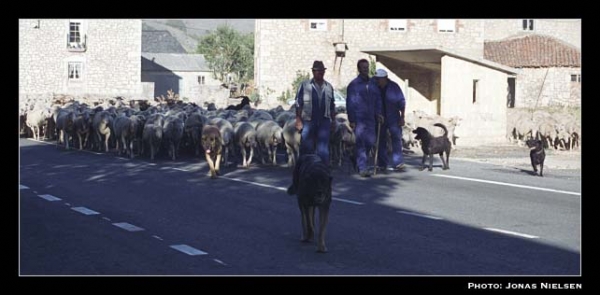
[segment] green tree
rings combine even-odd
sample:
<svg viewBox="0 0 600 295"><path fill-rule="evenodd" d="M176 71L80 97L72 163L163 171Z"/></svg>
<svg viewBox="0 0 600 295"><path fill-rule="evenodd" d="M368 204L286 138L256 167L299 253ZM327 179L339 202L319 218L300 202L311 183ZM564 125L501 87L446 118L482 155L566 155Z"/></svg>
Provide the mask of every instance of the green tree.
<svg viewBox="0 0 600 295"><path fill-rule="evenodd" d="M240 33L228 25L221 25L209 34L201 38L196 52L204 55L209 67L213 72L214 78L224 82L227 74L233 73L237 75L238 82L247 82L253 75L254 36L252 33L244 35Z"/></svg>
<svg viewBox="0 0 600 295"><path fill-rule="evenodd" d="M376 60L371 56L369 56L369 76L371 77L375 75L376 69Z"/></svg>

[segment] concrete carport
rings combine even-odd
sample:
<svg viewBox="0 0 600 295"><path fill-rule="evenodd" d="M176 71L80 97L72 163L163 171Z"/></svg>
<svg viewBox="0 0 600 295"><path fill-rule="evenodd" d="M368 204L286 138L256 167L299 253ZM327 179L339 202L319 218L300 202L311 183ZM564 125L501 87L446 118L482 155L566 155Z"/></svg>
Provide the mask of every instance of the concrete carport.
<svg viewBox="0 0 600 295"><path fill-rule="evenodd" d="M376 56L377 65L387 69L390 74L390 78L399 84L403 90L407 101L406 112L421 110L429 114L437 114L446 118L457 116L462 119L460 124L456 129L456 135L460 137L456 145L477 145L502 142L506 140L506 106L508 90L508 78L516 78L517 71L513 68L492 62L481 58L471 57L440 47L412 47L378 48L362 48L362 52Z"/></svg>

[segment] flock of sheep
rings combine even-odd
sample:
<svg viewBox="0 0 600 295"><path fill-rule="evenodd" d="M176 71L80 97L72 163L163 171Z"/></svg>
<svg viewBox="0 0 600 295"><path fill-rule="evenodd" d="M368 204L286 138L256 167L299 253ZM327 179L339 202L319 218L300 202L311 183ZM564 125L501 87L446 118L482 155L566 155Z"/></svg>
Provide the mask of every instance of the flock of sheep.
<svg viewBox="0 0 600 295"><path fill-rule="evenodd" d="M230 162L230 154L243 167L249 167L254 158L264 165L277 165L277 148L286 149L288 166L293 166L299 153L300 135L295 128L295 111L292 107L285 111L282 106L268 110L257 110L248 105L239 110L216 109L212 104L206 108L178 100L148 101L142 100L128 100L120 97L93 101L84 98L78 99L66 96L38 98L21 101L20 107L21 129L36 139L55 139L57 147L87 149L108 152L112 150L118 155L125 155L129 157L148 157L152 160L161 154L175 161L182 151L200 157L203 152L200 142L204 125L215 125L221 133L223 152L222 162L226 167ZM528 113L524 112L512 112L513 118L509 118L509 131L512 140L522 140L528 137L542 136L552 147L573 148L579 144L580 126L578 122L568 117L555 117L543 112ZM403 145L406 150L419 145L414 139L412 130L423 126L435 135L442 130L432 125L440 122L447 127L453 146L457 137L454 131L461 121L459 117L445 118L416 111L406 115L403 131ZM330 150L332 165L340 166L344 158L353 158L354 136L343 107L337 107L336 131L331 135Z"/></svg>

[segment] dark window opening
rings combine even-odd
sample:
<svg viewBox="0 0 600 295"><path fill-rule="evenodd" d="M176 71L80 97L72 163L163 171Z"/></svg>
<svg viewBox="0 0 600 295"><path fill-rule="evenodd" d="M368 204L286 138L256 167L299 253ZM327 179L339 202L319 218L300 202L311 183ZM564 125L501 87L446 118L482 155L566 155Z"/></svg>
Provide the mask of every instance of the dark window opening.
<svg viewBox="0 0 600 295"><path fill-rule="evenodd" d="M533 31L534 29L534 20L532 19L523 19L522 24L522 29L525 30Z"/></svg>
<svg viewBox="0 0 600 295"><path fill-rule="evenodd" d="M476 103L477 97L478 84L478 80L473 80L473 99L472 97L473 103Z"/></svg>

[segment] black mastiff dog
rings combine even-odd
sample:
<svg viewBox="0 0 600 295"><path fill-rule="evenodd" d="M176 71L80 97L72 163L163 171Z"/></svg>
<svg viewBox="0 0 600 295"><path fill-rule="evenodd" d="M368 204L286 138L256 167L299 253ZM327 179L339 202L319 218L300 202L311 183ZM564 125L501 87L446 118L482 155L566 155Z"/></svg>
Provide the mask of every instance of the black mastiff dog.
<svg viewBox="0 0 600 295"><path fill-rule="evenodd" d="M537 166L540 165L540 171L539 176L543 177L543 169L545 157L545 153L542 141L537 139L530 139L526 141L526 145L530 148L530 155L531 163L534 172L537 176Z"/></svg>
<svg viewBox="0 0 600 295"><path fill-rule="evenodd" d="M303 242L312 242L315 232L315 208L319 208L319 228L317 252L323 253L328 251L325 245L325 233L328 220L329 210L330 204L332 200L332 180L329 169L319 156L312 154L306 154L299 157L298 161L295 166L293 174L293 183L287 190L288 195L297 195L297 199L301 214L302 229L303 229L301 240Z"/></svg>
<svg viewBox="0 0 600 295"><path fill-rule="evenodd" d="M415 139L420 140L423 153L422 166L419 170L421 171L425 169L425 161L427 156L429 156L429 164L428 171L432 171L433 157L434 154L439 154L442 161L444 170L449 169L449 156L451 149L451 145L450 141L448 137L448 133L447 129L442 123L437 123L433 125L440 127L444 130L444 135L439 137L433 137L425 128L419 127L412 132L416 134ZM445 151L446 155L445 161L443 155Z"/></svg>

